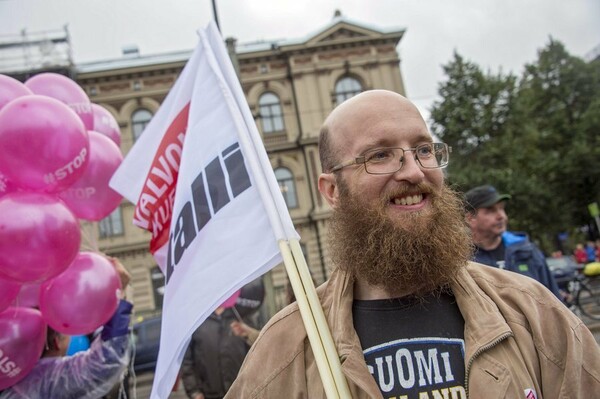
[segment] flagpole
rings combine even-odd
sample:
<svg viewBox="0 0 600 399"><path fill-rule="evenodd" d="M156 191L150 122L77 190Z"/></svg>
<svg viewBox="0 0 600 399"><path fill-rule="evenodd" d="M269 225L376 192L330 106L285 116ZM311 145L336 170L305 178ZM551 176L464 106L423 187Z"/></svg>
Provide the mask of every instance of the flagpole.
<svg viewBox="0 0 600 399"><path fill-rule="evenodd" d="M216 4L216 0L212 0L212 6L214 18L216 26L220 33L220 27L217 10Z"/></svg>
<svg viewBox="0 0 600 399"><path fill-rule="evenodd" d="M239 132L248 131L248 135L238 134L240 146L243 150L249 169L253 171L253 175L263 177L254 180L276 237L288 276L297 300L304 325L313 351L315 355L315 359L328 399L351 398L347 382L341 370L341 365L313 283L297 239L294 245L300 250L299 255L294 256L288 240L294 239L298 236L290 220L285 224L284 219L289 219L289 214L275 180L272 168L266 154L264 147L235 73L222 42L222 38L218 32L211 31L209 26L208 32L201 32L201 38L205 44L205 55L215 74L222 83L222 92ZM213 37L221 45L211 46L209 37ZM268 184L270 176L273 184ZM318 315L315 320L315 311ZM215 55L211 50L217 51ZM220 59L224 64L219 64Z"/></svg>
<svg viewBox="0 0 600 399"><path fill-rule="evenodd" d="M289 242L297 269L301 280L303 284L305 294L307 298L326 354L331 372L338 391L342 398L350 398L351 394L345 377L342 371L338 353L336 348L330 331L319 299L298 239L290 239Z"/></svg>
<svg viewBox="0 0 600 399"><path fill-rule="evenodd" d="M324 348L322 338L309 302L308 297L305 293L305 289L288 242L279 239L279 245L289 280L292 286L308 338L315 357L316 364L328 399L337 399L350 397L352 396L340 396L334 378L329 359L327 357L327 352Z"/></svg>

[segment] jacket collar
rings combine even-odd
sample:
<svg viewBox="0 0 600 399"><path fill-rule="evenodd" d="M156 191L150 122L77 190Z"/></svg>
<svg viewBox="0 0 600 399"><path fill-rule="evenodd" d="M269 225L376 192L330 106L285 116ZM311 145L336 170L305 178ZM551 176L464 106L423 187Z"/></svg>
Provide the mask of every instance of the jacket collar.
<svg viewBox="0 0 600 399"><path fill-rule="evenodd" d="M357 384L367 391L377 386L371 384L374 380L365 366L359 339L354 329L353 324L352 309L354 280L346 273L338 269L332 273L328 282L319 290L325 315L332 333L336 347L342 363L344 372ZM475 270L483 266L468 261L467 266L460 271L457 280L451 286L461 312L465 321L465 357L467 361L481 350L495 343L512 332L493 300L483 291L473 276ZM361 368L365 369L357 373Z"/></svg>

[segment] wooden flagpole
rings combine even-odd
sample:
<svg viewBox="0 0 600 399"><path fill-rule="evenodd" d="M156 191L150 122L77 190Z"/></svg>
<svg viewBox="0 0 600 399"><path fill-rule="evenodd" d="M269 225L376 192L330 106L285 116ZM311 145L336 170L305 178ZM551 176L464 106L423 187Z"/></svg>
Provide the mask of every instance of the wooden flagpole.
<svg viewBox="0 0 600 399"><path fill-rule="evenodd" d="M279 245L290 282L295 295L309 340L323 384L328 399L339 399L352 398L345 377L342 372L338 354L336 349L311 277L298 240L292 239L288 241L280 240Z"/></svg>

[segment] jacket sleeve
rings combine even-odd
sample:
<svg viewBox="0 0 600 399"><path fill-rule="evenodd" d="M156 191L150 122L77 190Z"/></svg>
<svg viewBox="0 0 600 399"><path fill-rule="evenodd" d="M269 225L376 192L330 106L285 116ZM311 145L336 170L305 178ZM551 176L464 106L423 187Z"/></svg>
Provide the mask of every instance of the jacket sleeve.
<svg viewBox="0 0 600 399"><path fill-rule="evenodd" d="M194 370L194 355L193 357L194 350L193 335L192 338L185 353L180 370L181 377L186 393L189 398L193 398L197 393L203 393L201 390L201 385L197 379L196 374Z"/></svg>
<svg viewBox="0 0 600 399"><path fill-rule="evenodd" d="M564 358L564 370L561 376L555 376L558 380L562 379L558 392L545 393L545 397L570 397L587 398L596 397L600 392L600 348L593 335L587 327L582 322L573 331L570 342L563 343L567 348L566 360Z"/></svg>

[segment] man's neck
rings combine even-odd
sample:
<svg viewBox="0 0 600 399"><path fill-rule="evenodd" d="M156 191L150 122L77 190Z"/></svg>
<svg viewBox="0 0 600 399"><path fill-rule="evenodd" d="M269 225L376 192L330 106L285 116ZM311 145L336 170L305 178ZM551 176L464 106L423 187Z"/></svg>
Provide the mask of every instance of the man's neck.
<svg viewBox="0 0 600 399"><path fill-rule="evenodd" d="M487 251L495 249L501 244L502 240L502 236L500 235L494 235L496 236L486 237L478 237L474 239L474 243L480 248Z"/></svg>
<svg viewBox="0 0 600 399"><path fill-rule="evenodd" d="M374 300L396 298L400 298L412 294L412 290L398 289L391 292L381 287L373 286L361 280L355 280L354 287L354 299L361 300Z"/></svg>

